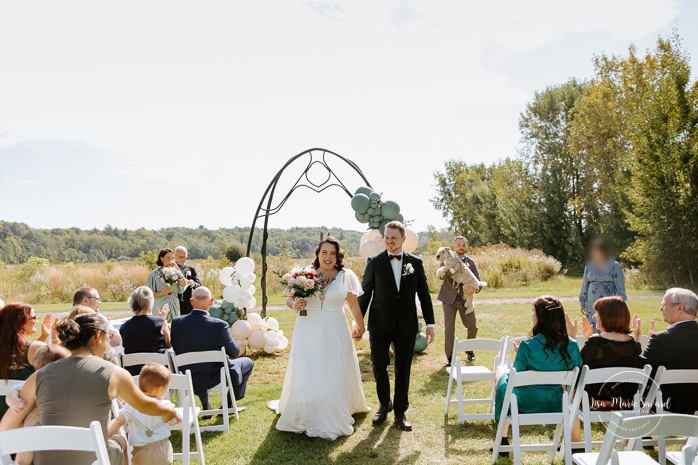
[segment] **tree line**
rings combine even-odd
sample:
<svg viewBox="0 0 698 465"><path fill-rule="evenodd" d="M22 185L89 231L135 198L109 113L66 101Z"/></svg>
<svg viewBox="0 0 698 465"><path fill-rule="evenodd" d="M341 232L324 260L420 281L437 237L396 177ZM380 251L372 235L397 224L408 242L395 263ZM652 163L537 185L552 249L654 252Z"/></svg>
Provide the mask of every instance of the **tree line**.
<svg viewBox="0 0 698 465"><path fill-rule="evenodd" d="M0 221L0 261L11 264L24 263L31 257L45 258L53 263L82 262L131 261L163 247L187 246L190 259L204 259L210 256L219 259L246 252L250 228L210 229L204 227L192 228L175 227L152 230L142 228L134 230L122 229L108 226L103 229L84 230L77 228L36 229L22 223ZM300 227L287 229L269 229L267 250L270 255L282 255L291 258L304 258L312 255L320 239L320 235L329 233L338 238L349 255L358 255L358 247L362 232L336 228L318 227ZM262 241L262 229L256 229L252 244L252 253L259 253Z"/></svg>
<svg viewBox="0 0 698 465"><path fill-rule="evenodd" d="M698 82L692 81L688 56L677 33L670 37L658 39L656 47L642 54L631 45L627 56L600 55L594 58L595 74L587 81L572 79L537 92L521 114L519 122L523 145L518 155L490 164L468 164L461 160L448 160L442 170L435 173L437 193L432 202L451 222L451 229L464 233L473 245L501 243L528 248L538 248L558 259L572 272L583 268L585 244L596 234L604 234L614 242L625 265L640 267L653 283L696 286L698 250Z"/></svg>

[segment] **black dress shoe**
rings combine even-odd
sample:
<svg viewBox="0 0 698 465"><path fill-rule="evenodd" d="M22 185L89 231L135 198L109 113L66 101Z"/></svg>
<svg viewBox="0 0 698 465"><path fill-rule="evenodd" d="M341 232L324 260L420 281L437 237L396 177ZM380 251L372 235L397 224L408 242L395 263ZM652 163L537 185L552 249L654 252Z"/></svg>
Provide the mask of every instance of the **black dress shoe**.
<svg viewBox="0 0 698 465"><path fill-rule="evenodd" d="M451 362L450 358L448 359L446 360L448 361L446 361L444 366L447 368L451 367Z"/></svg>
<svg viewBox="0 0 698 465"><path fill-rule="evenodd" d="M407 419L404 413L402 414L396 414L395 417L395 424L397 428L403 431L412 431L412 425Z"/></svg>
<svg viewBox="0 0 698 465"><path fill-rule="evenodd" d="M474 352L470 351L467 351L466 354L467 354L467 358L468 362L474 362L475 360L475 356Z"/></svg>
<svg viewBox="0 0 698 465"><path fill-rule="evenodd" d="M388 414L393 409L392 402L388 405L381 405L378 410L374 416L372 421L374 426L377 426L382 424L386 421Z"/></svg>
<svg viewBox="0 0 698 465"><path fill-rule="evenodd" d="M509 440L508 442L508 437L502 437L500 445L510 445ZM501 450L498 454L499 457L507 458L511 455L510 454L509 452L501 452ZM490 452L494 451L493 450L493 448L489 448Z"/></svg>

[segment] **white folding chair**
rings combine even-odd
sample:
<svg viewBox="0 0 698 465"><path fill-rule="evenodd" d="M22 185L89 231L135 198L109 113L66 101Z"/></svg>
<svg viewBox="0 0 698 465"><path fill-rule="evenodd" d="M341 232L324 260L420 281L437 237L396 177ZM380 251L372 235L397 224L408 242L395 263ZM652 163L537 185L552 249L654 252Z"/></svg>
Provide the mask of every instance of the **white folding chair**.
<svg viewBox="0 0 698 465"><path fill-rule="evenodd" d="M649 336L645 334L641 335L641 346L643 349L647 347L649 338Z"/></svg>
<svg viewBox="0 0 698 465"><path fill-rule="evenodd" d="M570 411L570 428L576 417L580 418L584 428L584 438L585 452L592 452L591 423L609 422L616 411L624 417L641 415L641 398L649 381L652 369L650 365L645 365L644 369L625 367L615 367L591 369L586 365L583 365ZM589 396L585 389L588 384L619 383L636 385L637 391L634 395L632 409L624 409L619 405L617 409L606 411L596 411L592 410ZM596 446L602 445L600 441L592 444Z"/></svg>
<svg viewBox="0 0 698 465"><path fill-rule="evenodd" d="M24 382L24 380L10 379L6 380L0 380L0 396L7 396L7 395L13 387L19 384Z"/></svg>
<svg viewBox="0 0 698 465"><path fill-rule="evenodd" d="M121 367L126 368L132 366L144 365L148 363L154 363L166 366L170 369L171 372L174 372L174 365L171 359L170 352L164 353L149 353L146 352L142 353L120 354L119 361Z"/></svg>
<svg viewBox="0 0 698 465"><path fill-rule="evenodd" d="M651 384L644 403L642 413L647 415L650 411L651 407L655 407L656 413L660 414L664 413L664 399L660 387L675 384L694 384L698 385L698 369L683 369L667 370L664 366L660 366L657 371ZM686 441L684 437L668 439L662 436L658 436L657 440L649 439L637 439L636 442L640 442L645 446L651 446L656 444L658 446L659 460L662 465L666 463L666 458L664 453L666 444L682 444ZM625 449L629 450L634 446L630 442Z"/></svg>
<svg viewBox="0 0 698 465"><path fill-rule="evenodd" d="M577 335L575 338L576 341L580 350L582 349L586 342L586 337L583 335Z"/></svg>
<svg viewBox="0 0 698 465"><path fill-rule="evenodd" d="M171 431L182 431L182 452L175 452L173 455L174 460L181 460L183 465L188 465L192 459L198 460L201 465L205 465L205 461L201 433L202 429L199 424L198 417L201 409L196 406L193 387L190 370L186 370L186 374L173 374L169 386L169 391L175 391L175 398L178 406L176 409L182 421L176 425L169 427ZM195 435L196 449L191 452L190 437L193 433ZM134 381L138 384L139 376L134 376Z"/></svg>
<svg viewBox="0 0 698 465"><path fill-rule="evenodd" d="M227 363L227 357L225 348L221 347L220 351L212 351L192 352L176 355L173 358L176 372L181 372L182 367L203 363L221 363L220 376L220 383L207 391L210 393L219 392L221 396L222 407L219 409L200 410L199 415L214 415L221 414L223 418L223 425L217 425L200 427L202 431L224 431L226 432L230 430L229 419L229 409L227 395L228 391L232 400L232 410L236 420L239 420L238 412L244 410L244 408L238 409L235 397L231 378Z"/></svg>
<svg viewBox="0 0 698 465"><path fill-rule="evenodd" d="M527 371L517 372L513 367L510 372L497 430L492 456L492 464L497 461L499 452L513 452L515 465L521 465L521 451L542 451L549 450L549 463L554 460L559 442L561 433L563 437L563 445L566 464L571 464L571 431L569 419L569 394L577 378L579 370L575 367L572 371L543 372L539 371ZM565 389L562 396L560 412L540 413L520 413L518 409L518 400L513 388L537 385L562 385ZM553 442L549 444L531 444L521 445L519 426L534 425L556 425ZM513 445L501 445L501 441L504 431L504 427L507 421L511 424Z"/></svg>
<svg viewBox="0 0 698 465"><path fill-rule="evenodd" d="M41 426L20 428L0 433L0 455L3 465L13 464L10 455L23 452L56 451L74 451L95 452L96 460L92 465L110 465L102 428L98 421L92 421L89 428L66 426Z"/></svg>
<svg viewBox="0 0 698 465"><path fill-rule="evenodd" d="M462 424L466 421L481 420L494 420L495 369L499 364L508 338L504 337L499 340L482 338L459 340L455 337L451 365L445 369L449 374L449 379L446 397L445 415L448 415L450 405L458 405L458 411L459 423ZM458 354L469 351L488 351L497 352L494 361L492 370L484 366L475 366L463 364ZM463 383L487 381L492 383L489 398L464 398ZM476 405L479 404L488 404L487 413L475 414L464 414L464 405ZM451 399L452 393L452 384L456 382L457 396L456 400Z"/></svg>
<svg viewBox="0 0 698 465"><path fill-rule="evenodd" d="M656 461L642 451L642 447L639 442L631 441L638 444L636 450L622 451L615 450L617 442L649 435L656 435L661 436L687 434L689 438L688 442L681 450L679 463L685 465L692 464L698 447L698 417L678 414L660 414L631 417L624 417L616 411L611 420L599 453L579 453L573 455L573 462L578 465L590 465L611 463L613 465L659 465Z"/></svg>

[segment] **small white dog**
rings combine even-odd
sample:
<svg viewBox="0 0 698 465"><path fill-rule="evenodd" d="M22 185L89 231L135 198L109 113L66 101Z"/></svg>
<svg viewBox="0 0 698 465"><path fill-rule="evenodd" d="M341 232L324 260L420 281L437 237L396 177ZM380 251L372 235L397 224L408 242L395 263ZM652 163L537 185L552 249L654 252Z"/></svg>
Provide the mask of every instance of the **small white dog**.
<svg viewBox="0 0 698 465"><path fill-rule="evenodd" d="M444 264L436 271L437 278L443 280L450 272L454 287L462 284L464 290L472 290L476 291L488 284L484 281L480 281L463 261L457 257L450 247L442 247L437 250L436 258L439 262ZM468 314L472 309L473 296L464 293L463 297Z"/></svg>

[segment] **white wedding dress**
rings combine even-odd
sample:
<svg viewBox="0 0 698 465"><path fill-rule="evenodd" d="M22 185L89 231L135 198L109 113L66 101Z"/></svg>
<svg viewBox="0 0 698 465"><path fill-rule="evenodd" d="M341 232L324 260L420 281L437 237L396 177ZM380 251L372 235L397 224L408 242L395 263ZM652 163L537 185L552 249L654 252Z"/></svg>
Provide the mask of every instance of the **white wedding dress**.
<svg viewBox="0 0 698 465"><path fill-rule="evenodd" d="M353 433L353 414L370 411L364 396L358 360L344 308L346 296L350 292L358 296L363 293L357 276L350 270L339 271L335 279L324 291L324 300L315 295L307 300L307 316L298 316L295 324L289 360L280 399L269 403L269 407L281 414L276 426L278 430L306 434L311 437L319 437L332 440Z"/></svg>

